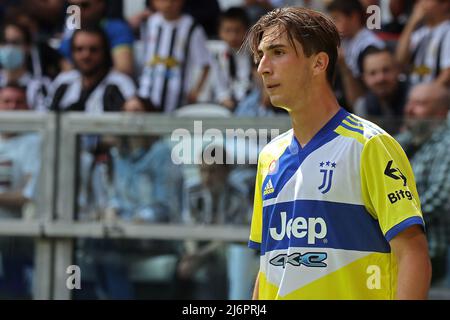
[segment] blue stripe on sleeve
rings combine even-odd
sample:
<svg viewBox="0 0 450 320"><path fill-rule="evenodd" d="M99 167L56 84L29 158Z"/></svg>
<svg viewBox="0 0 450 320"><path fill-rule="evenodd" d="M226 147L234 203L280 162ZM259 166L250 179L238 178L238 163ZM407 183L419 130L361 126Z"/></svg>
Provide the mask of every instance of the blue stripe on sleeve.
<svg viewBox="0 0 450 320"><path fill-rule="evenodd" d="M424 222L422 218L417 216L415 216L406 219L396 225L386 232L385 237L388 241L392 240L395 236L409 227L413 225L421 225L424 229Z"/></svg>
<svg viewBox="0 0 450 320"><path fill-rule="evenodd" d="M341 123L341 126L351 131L357 132L363 135L364 133L364 131L359 129L355 128L349 126L344 123Z"/></svg>

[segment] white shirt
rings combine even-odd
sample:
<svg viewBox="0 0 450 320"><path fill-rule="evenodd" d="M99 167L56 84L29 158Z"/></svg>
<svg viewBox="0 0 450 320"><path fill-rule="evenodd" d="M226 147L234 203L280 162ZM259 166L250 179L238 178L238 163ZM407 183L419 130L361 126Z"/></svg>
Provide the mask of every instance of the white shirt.
<svg viewBox="0 0 450 320"><path fill-rule="evenodd" d="M416 84L420 82L431 82L436 76L437 72L436 68L439 46L441 46L440 57L440 71L450 67L450 21L447 20L432 28L424 26L415 31L412 35L411 40L410 51L414 56L413 65L413 69L411 73L410 80L411 84Z"/></svg>
<svg viewBox="0 0 450 320"><path fill-rule="evenodd" d="M105 90L108 85L116 85L119 90L125 99L125 100L131 98L135 93L136 89L132 79L125 74L115 71L110 71L107 75L96 87L90 95L86 102L86 106L85 111L89 113L101 113L104 111L103 100ZM64 85L68 86L60 103L59 108L63 110L69 107L78 101L80 97L82 89L82 76L76 69L59 74L52 84L51 92L50 96L52 97L60 86Z"/></svg>
<svg viewBox="0 0 450 320"><path fill-rule="evenodd" d="M164 112L171 112L185 103L185 99L186 95L193 87L194 82L190 76L199 68L206 66L210 64L210 57L209 52L206 46L206 37L205 33L201 27L195 24L193 18L188 15L182 15L178 20L170 21L166 20L160 13L156 13L148 19L144 37L146 62L139 84L139 95L145 97L149 97L154 104L161 107Z"/></svg>
<svg viewBox="0 0 450 320"><path fill-rule="evenodd" d="M215 66L212 68L213 74L215 94L216 99L220 102L226 99L230 99L232 98L239 102L249 94L253 85L252 78L252 71L253 63L251 55L245 51L238 51L231 49L226 44L223 51L215 53L214 58ZM234 72L233 69L233 63L234 65Z"/></svg>

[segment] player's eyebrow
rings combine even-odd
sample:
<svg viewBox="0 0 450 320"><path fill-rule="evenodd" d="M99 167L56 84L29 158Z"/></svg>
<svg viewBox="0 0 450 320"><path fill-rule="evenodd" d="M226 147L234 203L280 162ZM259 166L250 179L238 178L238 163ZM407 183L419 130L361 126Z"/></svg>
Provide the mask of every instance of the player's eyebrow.
<svg viewBox="0 0 450 320"><path fill-rule="evenodd" d="M268 51L281 48L286 48L287 46L283 44L278 44L274 43L276 44L271 44L266 47L265 50ZM261 47L258 47L257 54L258 52L258 56L259 55L263 54L263 51Z"/></svg>

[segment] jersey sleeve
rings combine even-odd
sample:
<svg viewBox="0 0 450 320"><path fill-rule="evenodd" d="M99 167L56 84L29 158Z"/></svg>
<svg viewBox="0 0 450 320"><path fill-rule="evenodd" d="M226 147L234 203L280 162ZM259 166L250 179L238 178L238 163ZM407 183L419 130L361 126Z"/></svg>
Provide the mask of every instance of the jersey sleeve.
<svg viewBox="0 0 450 320"><path fill-rule="evenodd" d="M61 41L58 51L63 57L69 60L71 60L70 45L70 37L65 36Z"/></svg>
<svg viewBox="0 0 450 320"><path fill-rule="evenodd" d="M263 176L262 168L263 166L261 153L258 160L257 172L256 176L255 189L253 209L252 219L251 224L250 237L248 245L251 249L260 250L262 239L262 213L263 209L262 194L262 190Z"/></svg>
<svg viewBox="0 0 450 320"><path fill-rule="evenodd" d="M421 211L419 198L412 169L407 157L400 145L390 136L386 134L382 134L373 137L365 144L361 156L361 180L364 205L372 216L377 219L385 238L389 241L404 230L413 225L420 225L424 227L424 222Z"/></svg>
<svg viewBox="0 0 450 320"><path fill-rule="evenodd" d="M125 22L117 19L112 19L114 20L109 20L105 27L108 34L109 39L112 50L116 50L116 49L124 46L129 47L133 47L134 38L133 33L129 25Z"/></svg>

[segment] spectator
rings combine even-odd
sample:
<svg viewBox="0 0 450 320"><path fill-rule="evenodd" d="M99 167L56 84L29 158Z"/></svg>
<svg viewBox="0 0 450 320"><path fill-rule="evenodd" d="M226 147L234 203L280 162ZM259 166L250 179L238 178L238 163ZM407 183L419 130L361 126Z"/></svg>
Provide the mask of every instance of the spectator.
<svg viewBox="0 0 450 320"><path fill-rule="evenodd" d="M377 35L380 39L384 40L389 45L395 48L400 36L401 32L402 32L407 20L407 15L406 11L407 7L407 1L403 0L389 0L388 7L391 17L389 21L384 21Z"/></svg>
<svg viewBox="0 0 450 320"><path fill-rule="evenodd" d="M140 223L172 223L181 221L182 191L183 179L180 167L173 164L170 149L163 140L156 137L139 136L119 138L119 143L110 150L110 168L104 171L111 171L111 176L102 181L111 181L109 196L107 205L100 218L106 222L113 223L119 220ZM96 242L90 242L86 248L94 260L98 288L108 299L133 299L135 294L133 286L129 277L129 270L137 256L141 259L143 254L145 257L171 254L175 255L174 241L138 240L121 241L107 240ZM152 110L147 101L137 97L133 97L126 101L123 107L124 112L147 112ZM167 279L167 286L173 279Z"/></svg>
<svg viewBox="0 0 450 320"><path fill-rule="evenodd" d="M26 89L19 85L15 83L8 83L0 89L0 110L6 111L23 110L29 110L29 107L27 103L26 96Z"/></svg>
<svg viewBox="0 0 450 320"><path fill-rule="evenodd" d="M44 76L53 79L60 73L63 58L58 51L51 47L48 43L48 39L43 35L38 22L24 7L13 7L7 11L7 17L6 21L12 22L26 28L31 36L32 40L30 44L29 53L26 61L28 70L33 76L38 78Z"/></svg>
<svg viewBox="0 0 450 320"><path fill-rule="evenodd" d="M2 132L0 136L0 219L22 219L24 207L35 199L37 181L40 167L40 148L41 144L40 137L34 133L19 134ZM2 237L0 244L0 289L0 297L20 299L31 298L31 280L29 276L32 272L33 256L33 239L6 237ZM26 103L26 90L15 84L9 84L0 89L0 111L6 111L25 110L29 109Z"/></svg>
<svg viewBox="0 0 450 320"><path fill-rule="evenodd" d="M197 102L200 93L206 81L209 71L210 58L206 43L206 37L202 28L196 24L191 16L182 13L183 0L153 0L153 5L157 12L148 18L146 30L144 34L144 41L147 45L145 55L147 63L140 79L139 94L143 97L148 98L163 112L170 113L184 104ZM197 69L200 68L200 77L194 84L191 77Z"/></svg>
<svg viewBox="0 0 450 320"><path fill-rule="evenodd" d="M32 47L31 36L27 29L15 23L9 22L4 25L1 31L0 38L0 87L4 86L9 82L16 82L21 86L26 87L27 102L32 109L42 111L46 109L47 97L50 85L50 79L45 77L34 77L27 69L27 59L29 59L31 46Z"/></svg>
<svg viewBox="0 0 450 320"><path fill-rule="evenodd" d="M398 62L410 72L410 81L413 85L423 82L435 81L448 87L450 86L450 1L442 0L418 0L410 17L400 37L396 52ZM424 24L416 30L417 26Z"/></svg>
<svg viewBox="0 0 450 320"><path fill-rule="evenodd" d="M151 222L175 222L180 221L181 203L181 191L178 187L182 185L182 175L179 167L173 164L169 147L161 139L143 136L139 137L124 138L118 147L111 150L113 166L114 195L111 200L110 207L121 219L133 219ZM146 106L143 99L134 97L126 101L123 108L124 112L150 112L152 107Z"/></svg>
<svg viewBox="0 0 450 320"><path fill-rule="evenodd" d="M365 92L365 88L361 85L361 67L362 59L366 51L372 47L383 48L385 43L379 40L373 32L365 28L365 12L363 7L359 0L333 0L328 4L327 9L334 21L339 32L343 39L338 58L338 66L339 68L337 90L336 94L340 102L346 104L347 108L351 109L357 98L362 96Z"/></svg>
<svg viewBox="0 0 450 320"><path fill-rule="evenodd" d="M221 12L219 4L217 0L186 0L183 9L184 13L191 15L204 29L208 38L217 38L217 22L219 18Z"/></svg>
<svg viewBox="0 0 450 320"><path fill-rule="evenodd" d="M31 15L33 19L37 22L40 38L43 40L47 40L56 37L62 33L63 29L64 21L66 14L65 7L66 9L66 1L60 0L47 0L43 1L27 0L21 0L21 6L25 12Z"/></svg>
<svg viewBox="0 0 450 320"><path fill-rule="evenodd" d="M184 219L187 223L200 224L219 224L246 225L250 223L250 201L243 196L241 191L235 188L229 179L231 167L225 151L222 147L214 146L204 150L202 154L200 170L201 182L187 187L187 210ZM229 284L227 282L226 248L223 243L215 241L207 242L185 241L185 250L178 267L178 276L181 281L188 282L193 288L194 296L188 298L199 299L223 299L227 298L228 289L235 291L234 286L238 286L235 274L228 274ZM248 282L247 300L250 297L252 283ZM233 268L234 264L230 262L229 269ZM243 270L233 270L237 273ZM210 165L206 162L215 162Z"/></svg>
<svg viewBox="0 0 450 320"><path fill-rule="evenodd" d="M367 93L356 101L354 108L356 114L362 117L382 117L381 121L386 121L383 126L389 133L393 134L397 133L401 125L401 121L403 117L403 112L406 102L408 87L406 81L399 80L399 68L393 54L387 49L370 48L365 54L362 65L363 81L368 89Z"/></svg>
<svg viewBox="0 0 450 320"><path fill-rule="evenodd" d="M51 91L52 101L50 106L50 110L76 111L85 111L91 113L100 113L104 111L120 111L121 107L126 99L134 95L135 91L135 86L131 78L117 71L112 70L112 58L109 49L108 39L105 33L100 27L94 26L88 26L74 32L71 41L71 54L74 64L75 70L64 72L59 75L53 82Z"/></svg>
<svg viewBox="0 0 450 320"><path fill-rule="evenodd" d="M229 109L234 110L238 102L245 98L251 91L253 84L253 59L249 52L245 50L240 50L244 40L245 35L249 27L249 21L244 9L237 7L231 7L220 16L219 31L219 38L226 43L226 49L216 55L214 61L218 67L216 75L215 95L218 101Z"/></svg>
<svg viewBox="0 0 450 320"><path fill-rule="evenodd" d="M448 248L450 233L450 203L449 199L450 189L450 124L448 120L448 112L450 104L449 92L446 88L436 83L418 84L412 88L405 111L406 121L406 131L396 137L410 159L420 197L421 205L427 227L427 233L429 244L429 250L433 268L432 283L436 284L447 276L446 286L450 289L450 275L448 261Z"/></svg>
<svg viewBox="0 0 450 320"><path fill-rule="evenodd" d="M257 74L257 70L253 66L253 71L255 82L253 89L245 98L241 100L237 106L234 115L242 117L249 117L270 116L280 112L285 113L284 109L277 108L277 109L272 106L270 99L264 87L261 77Z"/></svg>
<svg viewBox="0 0 450 320"><path fill-rule="evenodd" d="M81 9L81 26L83 30L87 26L98 24L102 27L108 36L114 69L125 74L132 75L134 70L133 65L133 57L132 48L134 39L132 30L128 24L121 19L112 19L106 17L107 7L108 4L106 0L69 0L69 5L78 5ZM70 44L73 31L66 29L64 35L60 48L61 54L68 60L66 64L65 70L71 69L70 56Z"/></svg>

